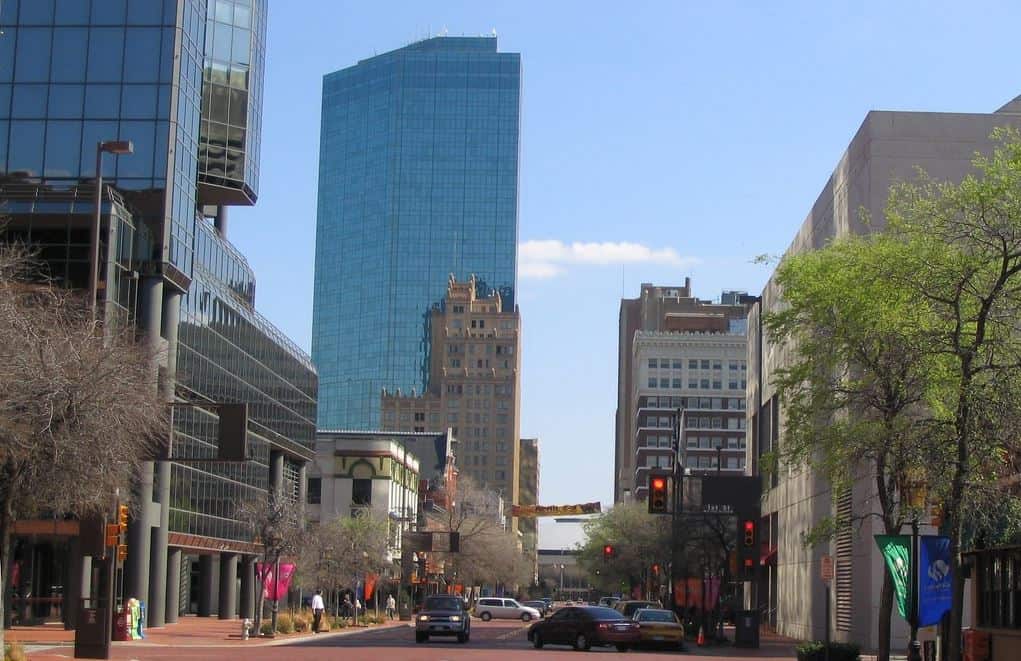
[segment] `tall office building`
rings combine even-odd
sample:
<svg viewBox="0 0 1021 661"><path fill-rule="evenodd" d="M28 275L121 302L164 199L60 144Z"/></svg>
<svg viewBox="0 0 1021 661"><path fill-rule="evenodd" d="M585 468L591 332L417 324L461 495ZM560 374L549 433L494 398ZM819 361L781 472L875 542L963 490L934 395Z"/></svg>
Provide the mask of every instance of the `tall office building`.
<svg viewBox="0 0 1021 661"><path fill-rule="evenodd" d="M105 319L135 322L149 343L159 346L160 387L165 397L193 405L174 410L173 456L195 460L217 458L218 403L248 403L248 461L233 463L156 461L144 466L129 531L123 593L147 601L147 623L158 626L186 612L225 617L254 614L254 560L262 550L235 514L237 503L265 499L271 489L303 503L305 462L313 457L317 379L310 358L255 311L255 275L245 259L226 238L228 206L255 204L258 188L259 137L267 0L192 0L114 1L6 0L0 12L0 199L7 222L2 241L22 240L39 249L51 276L64 287L87 288L98 142L130 139L133 154L104 154L97 308ZM14 556L21 566L19 592L53 598L19 605L27 622L61 617L73 624L82 585L82 561L75 524L43 535L27 525L16 537Z"/></svg>
<svg viewBox="0 0 1021 661"><path fill-rule="evenodd" d="M429 389L423 394L398 390L384 392L382 398L382 429L409 432L439 431L450 427L457 442L458 472L471 477L481 486L498 493L508 505L519 504L520 452L519 428L520 424L520 319L517 311L505 311L501 295L496 291L485 297L477 296L475 279L457 283L451 276L443 304L430 312L431 350Z"/></svg>
<svg viewBox="0 0 1021 661"><path fill-rule="evenodd" d="M872 535L885 533L879 517L873 472L862 467L846 466L856 479L851 488L836 494L824 477L807 465L797 469L774 471L763 484L762 517L759 528L764 554L756 607L766 613L766 624L785 635L801 639L822 638L831 626L835 641L853 641L875 650L879 639L875 606L879 601L886 569ZM993 144L989 137L996 126L1021 127L1021 96L992 113L869 111L785 252L788 256L821 248L833 239L869 233L883 228L890 185L914 179L919 165L936 181L957 181L974 172L972 162L975 152L990 153ZM773 381L779 370L789 365L796 347L775 345L762 327L763 315L783 308L782 294L774 276L767 282L759 302L749 312L748 438L753 462L784 444L785 409ZM834 560L835 569L830 608L825 605L822 591L804 589L818 578L824 555ZM804 536L825 517L842 522L829 542L806 547ZM905 649L909 631L902 618L892 618L892 649ZM994 577L992 585L1007 585ZM978 579L988 582L992 573ZM863 208L870 222L863 221Z"/></svg>
<svg viewBox="0 0 1021 661"><path fill-rule="evenodd" d="M519 130L521 66L518 53L498 53L496 37L436 37L365 60L324 77L319 175L312 352L320 376L319 427L325 429L378 429L381 389L424 392L429 380L430 312L444 297L450 273L463 282L474 274L481 295L499 292L505 312L515 309Z"/></svg>
<svg viewBox="0 0 1021 661"><path fill-rule="evenodd" d="M618 376L618 405L616 414L614 502L645 498L650 469L672 467L675 411L684 409L683 446L679 449L684 467L694 472L721 471L744 473L746 446L744 435L747 336L745 315L751 298L742 292L724 292L719 303L701 300L691 295L690 279L686 278L683 286L665 287L642 283L639 298L621 300L619 323Z"/></svg>

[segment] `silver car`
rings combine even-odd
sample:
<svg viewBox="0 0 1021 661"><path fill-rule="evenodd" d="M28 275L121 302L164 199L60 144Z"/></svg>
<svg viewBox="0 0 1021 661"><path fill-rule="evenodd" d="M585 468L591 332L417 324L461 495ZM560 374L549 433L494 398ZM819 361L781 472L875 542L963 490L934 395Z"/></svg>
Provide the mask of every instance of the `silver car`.
<svg viewBox="0 0 1021 661"><path fill-rule="evenodd" d="M484 621L488 621L493 618L514 619L519 619L525 622L541 619L541 614L537 609L522 605L514 599L498 597L486 597L478 600L475 609L475 615Z"/></svg>

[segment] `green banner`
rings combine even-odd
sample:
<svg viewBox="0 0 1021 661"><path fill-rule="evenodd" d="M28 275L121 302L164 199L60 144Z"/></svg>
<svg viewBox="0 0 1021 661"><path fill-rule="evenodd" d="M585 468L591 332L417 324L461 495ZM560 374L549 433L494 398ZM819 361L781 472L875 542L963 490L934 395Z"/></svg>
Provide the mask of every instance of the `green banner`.
<svg viewBox="0 0 1021 661"><path fill-rule="evenodd" d="M908 535L874 535L875 540L878 545L892 576L894 586L896 602L899 614L905 619L909 618L911 539Z"/></svg>

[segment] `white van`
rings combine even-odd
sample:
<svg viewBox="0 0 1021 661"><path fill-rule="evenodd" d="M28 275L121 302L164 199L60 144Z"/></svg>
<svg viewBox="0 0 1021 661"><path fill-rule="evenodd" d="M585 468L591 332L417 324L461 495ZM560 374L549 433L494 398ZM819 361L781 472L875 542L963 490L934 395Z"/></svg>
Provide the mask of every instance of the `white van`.
<svg viewBox="0 0 1021 661"><path fill-rule="evenodd" d="M537 620L542 617L537 609L521 605L516 599L492 597L486 597L478 600L475 609L475 615L484 621L488 621L494 618L517 619L527 622L533 619Z"/></svg>

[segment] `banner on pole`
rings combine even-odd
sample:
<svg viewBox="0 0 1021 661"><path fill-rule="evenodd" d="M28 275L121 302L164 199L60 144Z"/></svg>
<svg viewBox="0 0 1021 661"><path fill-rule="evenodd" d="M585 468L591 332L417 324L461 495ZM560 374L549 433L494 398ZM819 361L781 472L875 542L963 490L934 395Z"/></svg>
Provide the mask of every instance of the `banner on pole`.
<svg viewBox="0 0 1021 661"><path fill-rule="evenodd" d="M919 626L923 627L938 624L944 613L950 610L952 597L952 584L950 556L950 541L948 537L927 535L919 537L919 573L918 577L919 593L918 611L919 615Z"/></svg>
<svg viewBox="0 0 1021 661"><path fill-rule="evenodd" d="M906 535L874 535L875 540L890 571L894 586L895 596L898 611L902 618L908 619L910 612L910 561L911 537Z"/></svg>
<svg viewBox="0 0 1021 661"><path fill-rule="evenodd" d="M591 502L580 504L551 506L531 505L512 505L512 517L525 518L587 514L601 513L601 502Z"/></svg>
<svg viewBox="0 0 1021 661"><path fill-rule="evenodd" d="M378 575L374 573L367 573L365 580L365 601L367 602L372 599L378 578Z"/></svg>
<svg viewBox="0 0 1021 661"><path fill-rule="evenodd" d="M295 568L294 563L279 563L280 574L274 582L274 565L269 563L256 563L256 573L263 585L263 598L269 600L277 600L279 595L286 597Z"/></svg>

